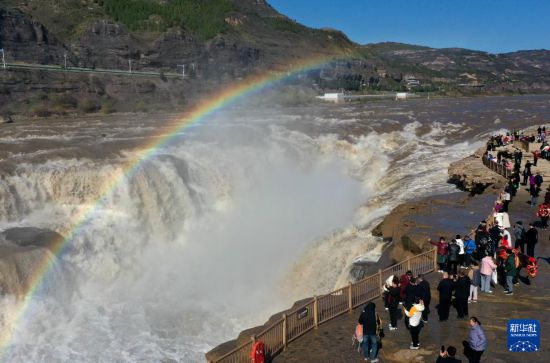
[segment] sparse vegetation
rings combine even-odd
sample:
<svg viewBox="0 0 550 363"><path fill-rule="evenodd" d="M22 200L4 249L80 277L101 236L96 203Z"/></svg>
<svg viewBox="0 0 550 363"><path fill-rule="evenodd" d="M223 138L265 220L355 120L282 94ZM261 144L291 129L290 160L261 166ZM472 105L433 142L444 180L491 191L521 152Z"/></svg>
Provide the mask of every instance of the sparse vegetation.
<svg viewBox="0 0 550 363"><path fill-rule="evenodd" d="M104 114L108 114L112 113L116 111L115 106L115 100L109 97L105 97L102 101L101 103L101 107L100 111Z"/></svg>
<svg viewBox="0 0 550 363"><path fill-rule="evenodd" d="M264 19L267 25L272 29L278 31L283 31L297 33L302 32L308 29L300 24L294 21L285 18L277 17L270 17Z"/></svg>
<svg viewBox="0 0 550 363"><path fill-rule="evenodd" d="M87 98L84 98L78 102L78 107L80 111L86 113L90 113L98 111L100 109L100 105L98 101L97 100L86 97Z"/></svg>
<svg viewBox="0 0 550 363"><path fill-rule="evenodd" d="M77 107L78 103L77 99L73 96L70 94L65 93L63 94L55 95L52 99L52 106L57 109L67 110L68 109L74 109Z"/></svg>
<svg viewBox="0 0 550 363"><path fill-rule="evenodd" d="M203 39L209 39L226 30L225 15L236 8L229 0L205 0L201 1L185 0L174 0L161 2L142 0L101 0L97 3L102 6L107 14L116 21L120 21L133 31L157 31L162 32L172 27L181 27L191 30Z"/></svg>
<svg viewBox="0 0 550 363"><path fill-rule="evenodd" d="M35 104L31 109L33 115L39 117L47 117L51 116L52 112L51 111L46 105L42 104Z"/></svg>

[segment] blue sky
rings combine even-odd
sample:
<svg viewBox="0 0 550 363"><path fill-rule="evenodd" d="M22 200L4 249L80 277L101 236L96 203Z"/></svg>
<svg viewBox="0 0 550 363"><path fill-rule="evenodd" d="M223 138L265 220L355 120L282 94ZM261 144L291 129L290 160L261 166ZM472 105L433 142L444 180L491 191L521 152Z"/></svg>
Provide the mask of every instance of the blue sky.
<svg viewBox="0 0 550 363"><path fill-rule="evenodd" d="M280 12L305 25L316 28L329 27L344 31L350 39L361 44L391 41L431 46L436 48L459 47L498 53L529 49L550 49L550 0L359 0L267 0L271 5Z"/></svg>

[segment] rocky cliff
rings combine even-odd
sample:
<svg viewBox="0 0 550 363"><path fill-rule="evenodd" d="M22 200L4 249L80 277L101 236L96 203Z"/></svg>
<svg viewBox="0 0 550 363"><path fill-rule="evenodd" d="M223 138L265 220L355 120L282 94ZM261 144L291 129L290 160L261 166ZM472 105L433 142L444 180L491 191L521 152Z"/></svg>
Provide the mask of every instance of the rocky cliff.
<svg viewBox="0 0 550 363"><path fill-rule="evenodd" d="M316 71L309 72L290 82L293 86L311 88L319 91L337 89L359 92L398 91L434 92L449 95L466 94L529 93L550 91L550 52L545 50L519 52L497 55L462 49L435 49L395 43L385 43L362 46L352 43L341 31L308 28L279 13L264 0L221 0L217 1L179 0L170 2L153 0L54 0L33 1L5 0L0 3L0 48L5 49L6 62L50 65L56 67L78 67L158 72L165 73L182 71L177 65L185 65L188 78L177 83L166 84L166 77L150 77L146 80L112 75L89 75L16 69L0 70L0 113L21 113L42 116L50 114L123 111L143 111L176 109L228 83L249 75L292 66L301 60L316 57L334 59ZM69 102L58 101L68 94L76 99Z"/></svg>

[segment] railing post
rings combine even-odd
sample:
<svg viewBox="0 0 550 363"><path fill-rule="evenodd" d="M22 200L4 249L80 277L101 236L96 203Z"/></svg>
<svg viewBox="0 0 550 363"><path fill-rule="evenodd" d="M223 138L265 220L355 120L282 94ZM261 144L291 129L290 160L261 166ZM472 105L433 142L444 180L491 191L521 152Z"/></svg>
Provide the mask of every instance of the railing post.
<svg viewBox="0 0 550 363"><path fill-rule="evenodd" d="M350 282L348 286L348 303L349 313L351 314L353 309L352 290L352 283Z"/></svg>
<svg viewBox="0 0 550 363"><path fill-rule="evenodd" d="M282 333L283 343L283 347L286 351L287 345L287 315L285 314L283 314L283 322Z"/></svg>
<svg viewBox="0 0 550 363"><path fill-rule="evenodd" d="M409 255L407 258L407 271L411 270L410 257Z"/></svg>
<svg viewBox="0 0 550 363"><path fill-rule="evenodd" d="M318 300L317 296L314 296L314 304L313 308L314 316L314 328L317 329L318 327Z"/></svg>
<svg viewBox="0 0 550 363"><path fill-rule="evenodd" d="M382 274L382 270L380 269L378 270L379 280L379 296L382 295L382 287L384 282L383 279Z"/></svg>
<svg viewBox="0 0 550 363"><path fill-rule="evenodd" d="M433 259L433 271L437 271L438 264L437 263L437 248L434 248L433 251L434 251L433 256L434 254Z"/></svg>

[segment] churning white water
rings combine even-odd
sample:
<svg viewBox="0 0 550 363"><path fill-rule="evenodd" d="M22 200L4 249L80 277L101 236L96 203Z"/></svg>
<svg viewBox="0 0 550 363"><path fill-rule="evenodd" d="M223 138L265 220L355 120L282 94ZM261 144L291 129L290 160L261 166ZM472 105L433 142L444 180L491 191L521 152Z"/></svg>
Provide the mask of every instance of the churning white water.
<svg viewBox="0 0 550 363"><path fill-rule="evenodd" d="M224 341L235 337L240 330L264 322L272 313L290 306L294 300L328 291L347 282L349 266L358 255L375 254L380 243L368 232L394 205L413 197L452 190L445 182L448 163L468 155L478 144L479 136L494 127L492 120L481 126L461 109L481 118L477 103L441 101L433 104L374 104L347 106L315 106L285 110L232 110L218 115L200 126L186 130L177 140L141 164L134 174L118 183L81 228L45 284L50 287L39 291L16 329L3 360L13 362L203 361L204 352ZM105 122L97 120L71 125L61 121L45 130L42 125L18 125L12 129L0 129L0 145L9 150L0 161L10 168L0 180L0 228L30 226L65 231L79 211L98 200L106 184L134 154L132 146L143 144L155 126L154 120L125 120ZM21 304L11 295L0 297L0 315L4 329ZM506 110L499 116L506 127ZM449 107L459 114L449 118ZM497 102L493 110L484 112L501 112ZM520 99L516 108L524 107Z"/></svg>

